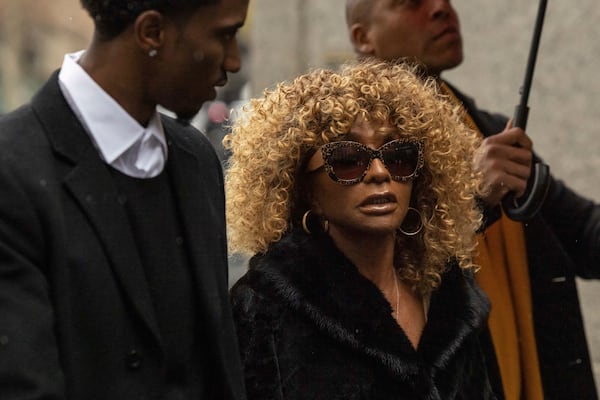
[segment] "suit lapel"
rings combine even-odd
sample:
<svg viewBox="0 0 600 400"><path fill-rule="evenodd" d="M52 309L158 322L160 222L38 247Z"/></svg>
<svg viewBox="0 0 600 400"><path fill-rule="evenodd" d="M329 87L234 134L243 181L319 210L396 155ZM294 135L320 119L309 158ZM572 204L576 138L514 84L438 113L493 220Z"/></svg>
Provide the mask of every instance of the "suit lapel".
<svg viewBox="0 0 600 400"><path fill-rule="evenodd" d="M222 174L220 164L209 142L196 129L172 125L176 123L165 119L165 128L169 142L169 153L168 170L173 184L177 205L180 212L188 252L196 285L196 293L198 308L197 319L200 328L207 340L213 374L222 379L223 398L237 398L236 391L243 386L236 383L242 375L228 294L227 267L227 253L225 231L225 212Z"/></svg>
<svg viewBox="0 0 600 400"><path fill-rule="evenodd" d="M56 151L72 163L72 167L65 176L64 181L67 188L88 218L104 248L115 275L124 289L126 296L147 326L159 340L158 327L143 269L126 213L106 165L100 158L83 127L66 102L58 86L56 72L46 85L31 102L43 125L52 146Z"/></svg>
<svg viewBox="0 0 600 400"><path fill-rule="evenodd" d="M180 212L188 252L196 284L199 303L202 307L208 307L208 316L220 319L222 312L222 300L228 298L227 293L222 290L227 290L227 256L224 220L224 200L222 190L223 185L221 176L212 171L221 170L210 163L215 160L200 158L188 150L191 142L198 144L198 139L187 136L200 133L186 129L183 135L174 135L168 130L169 124L164 124L169 140L169 171L173 184L177 205Z"/></svg>
<svg viewBox="0 0 600 400"><path fill-rule="evenodd" d="M88 158L80 163L65 179L65 184L89 218L96 231L114 270L115 275L122 285L127 296L137 311L155 336L159 338L158 328L153 306L143 269L127 216L105 165L98 159L94 149Z"/></svg>

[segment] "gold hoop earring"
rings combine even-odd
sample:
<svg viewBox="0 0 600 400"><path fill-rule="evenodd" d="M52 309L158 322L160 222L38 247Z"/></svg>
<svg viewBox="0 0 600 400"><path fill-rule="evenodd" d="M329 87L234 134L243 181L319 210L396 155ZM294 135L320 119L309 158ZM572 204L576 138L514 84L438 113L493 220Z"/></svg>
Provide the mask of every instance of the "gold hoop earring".
<svg viewBox="0 0 600 400"><path fill-rule="evenodd" d="M303 214L302 221L302 227L305 232L310 235L312 233L308 226L308 220L309 216L312 212L310 209ZM324 221L323 219L323 224L322 228L324 233L327 233L329 229L329 221L325 219Z"/></svg>
<svg viewBox="0 0 600 400"><path fill-rule="evenodd" d="M409 207L406 215L403 222L399 228L398 228L400 232L406 236L412 236L416 235L421 232L421 231L423 227L423 219L422 215L416 208L410 207ZM412 212L411 211L417 214L418 218L418 223L416 229L410 230L406 230L402 228L402 226L407 219L408 213L408 212Z"/></svg>
<svg viewBox="0 0 600 400"><path fill-rule="evenodd" d="M307 210L303 215L302 220L302 227L305 232L310 235L312 233L308 227L307 222L308 217L311 212L311 210Z"/></svg>

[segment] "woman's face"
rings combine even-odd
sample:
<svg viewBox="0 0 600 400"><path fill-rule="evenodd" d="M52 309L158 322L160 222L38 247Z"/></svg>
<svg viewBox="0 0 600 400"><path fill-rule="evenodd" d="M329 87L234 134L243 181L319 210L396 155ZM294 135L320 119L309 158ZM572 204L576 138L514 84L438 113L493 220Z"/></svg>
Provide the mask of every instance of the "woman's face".
<svg viewBox="0 0 600 400"><path fill-rule="evenodd" d="M317 151L309 161L306 170L311 177L308 189L312 211L316 214L329 221L329 233L334 238L338 235L394 235L401 224L407 212L410 201L412 186L412 180L401 182L393 180L390 172L379 158L372 159L369 167L366 171L363 179L357 183L343 185L333 179L324 168L320 168L324 163L321 151ZM354 124L349 135L345 140L357 142L366 146L371 149L378 149L393 139L376 131L382 125L374 125L359 118Z"/></svg>

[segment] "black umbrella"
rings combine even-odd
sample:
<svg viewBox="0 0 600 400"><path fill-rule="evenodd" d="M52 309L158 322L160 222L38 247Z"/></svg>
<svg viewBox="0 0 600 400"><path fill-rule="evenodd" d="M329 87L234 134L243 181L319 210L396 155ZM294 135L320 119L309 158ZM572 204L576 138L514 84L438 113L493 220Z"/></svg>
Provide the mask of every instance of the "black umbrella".
<svg viewBox="0 0 600 400"><path fill-rule="evenodd" d="M502 200L502 204L505 214L510 218L516 221L524 221L532 218L540 209L544 201L547 194L550 182L549 166L541 162L536 161L533 166L532 174L530 176L525 194L517 200L512 192L507 194ZM521 96L520 101L515 110L515 114L513 120L514 126L519 127L525 130L529 111L528 100L532 82L533 75L546 8L547 0L540 0L539 7L530 50L524 82L520 92Z"/></svg>

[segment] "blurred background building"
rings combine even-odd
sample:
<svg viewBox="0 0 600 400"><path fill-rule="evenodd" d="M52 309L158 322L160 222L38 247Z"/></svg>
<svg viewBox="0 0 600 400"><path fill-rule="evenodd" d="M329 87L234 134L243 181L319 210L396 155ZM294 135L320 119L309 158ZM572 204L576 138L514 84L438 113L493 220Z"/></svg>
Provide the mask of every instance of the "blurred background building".
<svg viewBox="0 0 600 400"><path fill-rule="evenodd" d="M79 5L78 0L0 0L0 113L13 109L30 98L35 91L62 62L64 52L84 48L91 35L92 23Z"/></svg>
<svg viewBox="0 0 600 400"><path fill-rule="evenodd" d="M597 69L600 64L600 34L595 24L600 20L600 3L596 0L580 0L575 3L550 0L548 6L530 100L528 132L534 141L536 150L551 167L552 172L582 194L600 202L600 80L597 76ZM221 130L222 116L251 96L259 96L263 89L283 80L290 79L310 68L322 66L333 66L354 57L347 38L344 16L344 0L251 0L250 18L241 35L246 61L239 76L232 78L231 84L219 93L218 103L205 105L195 122L208 136L216 125ZM538 5L537 1L453 0L452 4L460 14L465 50L465 62L455 70L448 72L443 76L474 97L483 108L511 115L518 101ZM0 0L0 113L8 111L25 102L54 69L60 66L64 53L84 48L91 37L91 21L81 9L78 0ZM600 314L594 311L594 304L600 302L600 282L579 282L586 319L586 327L594 355L597 381L600 385Z"/></svg>

